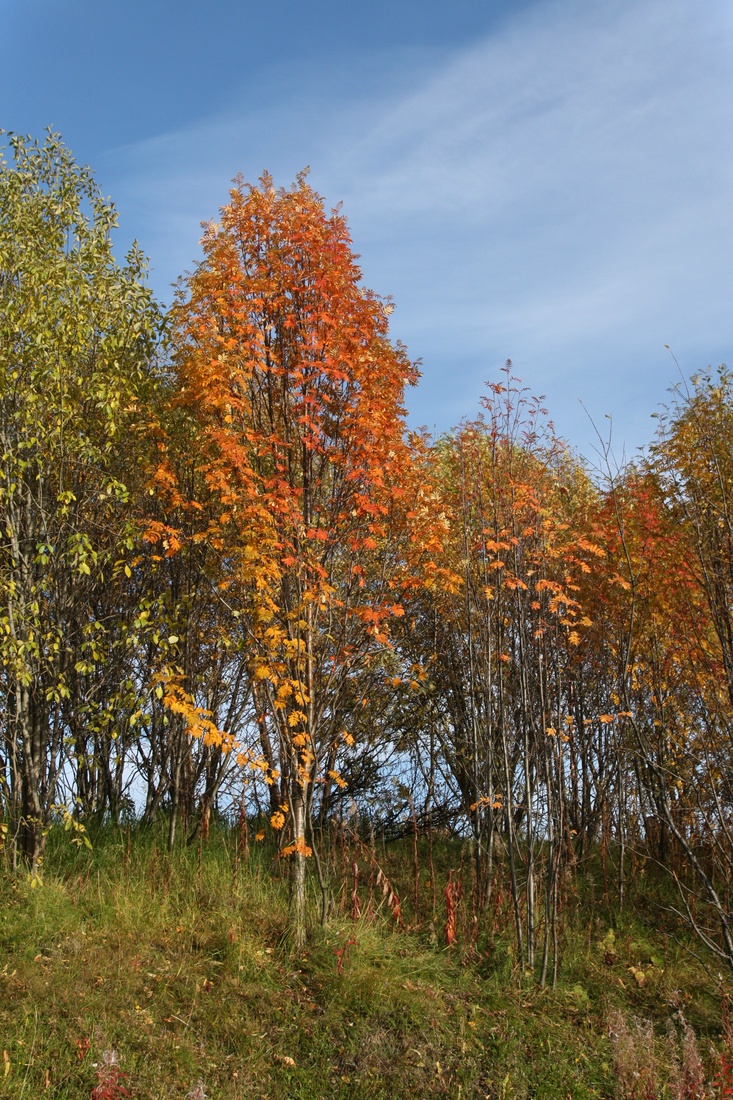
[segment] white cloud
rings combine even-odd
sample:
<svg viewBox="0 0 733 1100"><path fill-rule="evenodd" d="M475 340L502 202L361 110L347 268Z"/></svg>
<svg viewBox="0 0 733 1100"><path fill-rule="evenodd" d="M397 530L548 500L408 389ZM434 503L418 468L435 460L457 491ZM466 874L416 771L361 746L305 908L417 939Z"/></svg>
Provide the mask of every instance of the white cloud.
<svg viewBox="0 0 733 1100"><path fill-rule="evenodd" d="M733 176L733 72L730 62L733 28L722 3L703 6L688 0L559 0L535 4L495 35L459 55L417 54L344 59L332 72L273 73L265 96L186 130L108 154L99 177L112 180L128 232L133 220L164 281L193 263L199 220L212 216L226 196L227 182L240 168L251 179L266 165L285 184L308 162L314 184L332 202L343 201L369 285L396 298L394 330L424 362L425 377L412 401L417 419L444 426L473 411L482 383L508 355L531 387L547 392L559 428L582 444L591 434L576 401L581 397L598 418L613 410L618 431L634 445L649 437L648 415L662 398L673 367L662 345L671 343L690 372L731 348L730 310L733 227L730 199Z"/></svg>

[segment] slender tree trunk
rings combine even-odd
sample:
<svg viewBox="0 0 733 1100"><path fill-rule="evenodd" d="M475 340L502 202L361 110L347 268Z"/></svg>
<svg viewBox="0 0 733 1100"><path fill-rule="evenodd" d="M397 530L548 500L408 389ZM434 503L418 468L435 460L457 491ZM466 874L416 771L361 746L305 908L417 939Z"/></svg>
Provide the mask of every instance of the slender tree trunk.
<svg viewBox="0 0 733 1100"><path fill-rule="evenodd" d="M524 970L524 942L523 929L516 872L515 831L513 807L513 788L509 757L503 700L503 678L500 678L500 711L502 746L506 789L504 810L507 829L507 841L510 877L510 886L514 910L517 945L517 958L520 968Z"/></svg>
<svg viewBox="0 0 733 1100"><path fill-rule="evenodd" d="M301 784L297 778L297 768L291 796L291 809L294 839L296 849L291 858L290 928L293 944L296 950L300 950L305 946L306 938L306 858L303 848L305 843L306 823L306 802Z"/></svg>

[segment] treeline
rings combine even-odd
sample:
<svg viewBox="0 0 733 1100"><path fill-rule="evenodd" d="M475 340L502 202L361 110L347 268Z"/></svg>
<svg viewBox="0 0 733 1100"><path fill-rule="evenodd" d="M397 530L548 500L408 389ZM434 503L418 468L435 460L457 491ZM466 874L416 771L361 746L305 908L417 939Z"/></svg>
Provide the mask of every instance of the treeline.
<svg viewBox="0 0 733 1100"><path fill-rule="evenodd" d="M145 285L145 261L135 247L121 265L111 255L114 209L54 134L42 145L11 136L11 162L0 161L0 677L0 803L5 850L37 869L49 827L166 818L170 848L207 832L211 814L227 815L275 832L282 857L291 859L294 940L305 936L305 878L313 866L325 922L335 886L318 852L337 825L359 835L445 830L472 842L477 921L500 885L512 893L518 960L547 981L558 961L558 913L568 882L587 856L599 856L607 885L622 906L630 857L656 859L676 877L680 914L714 953L733 966L733 377L723 368L676 391L645 458L595 471L556 436L544 410L510 374L490 386L475 419L436 439L406 430L403 391L419 377L404 348L388 339L389 302L363 288L345 222L300 177L288 191L239 183L202 240L203 257L165 315Z"/></svg>

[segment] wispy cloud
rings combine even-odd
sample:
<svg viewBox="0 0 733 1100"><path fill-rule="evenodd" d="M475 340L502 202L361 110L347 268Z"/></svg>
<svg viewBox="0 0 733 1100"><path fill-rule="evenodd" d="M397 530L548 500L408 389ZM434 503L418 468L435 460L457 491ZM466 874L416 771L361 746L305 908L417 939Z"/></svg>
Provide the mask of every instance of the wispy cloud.
<svg viewBox="0 0 733 1100"><path fill-rule="evenodd" d="M369 285L397 299L394 330L424 362L424 378L412 401L414 419L444 427L474 410L483 383L509 355L529 386L547 393L558 427L581 445L592 435L577 402L582 398L598 419L611 412L631 446L649 438L648 415L662 398L673 367L662 345L671 344L689 371L724 357L731 346L733 127L732 22L722 2L702 6L689 0L558 0L538 3L492 36L460 54L422 53L345 58L331 71L272 72L266 94L186 130L108 154L99 173L120 202L125 230L135 225L164 282L193 263L200 219L215 215L231 176L241 169L250 178L266 165L283 184L309 162L314 185L332 202L343 200Z"/></svg>

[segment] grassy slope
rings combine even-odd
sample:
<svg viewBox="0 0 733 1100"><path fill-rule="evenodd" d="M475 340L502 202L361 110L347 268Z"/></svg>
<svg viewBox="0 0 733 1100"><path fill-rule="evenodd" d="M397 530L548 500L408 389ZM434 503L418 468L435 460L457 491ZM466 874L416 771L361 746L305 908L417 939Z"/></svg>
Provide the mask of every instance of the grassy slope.
<svg viewBox="0 0 733 1100"><path fill-rule="evenodd" d="M314 930L306 953L294 956L285 941L287 893L262 845L240 862L233 838L222 835L168 859L153 837L118 834L97 839L92 854L57 840L48 855L43 884L32 887L24 876L3 875L0 886L0 1097L89 1099L98 1080L94 1064L114 1049L131 1096L165 1100L195 1096L198 1082L211 1100L242 1098L411 1097L611 1097L620 1094L683 1096L668 1033L680 1006L697 1033L705 1058L720 1029L720 987L682 943L659 927L659 917L640 893L620 918L574 896L566 902L563 958L557 990L542 990L514 966L509 911L495 913L476 953L443 946L441 891L433 914L433 887L422 874L425 911L409 931L399 931L384 909L369 920L334 919L325 931ZM389 872L412 889L411 871L395 852ZM611 1043L607 1023L617 1009L624 1013L626 1032ZM654 1051L633 1017L654 1022Z"/></svg>

